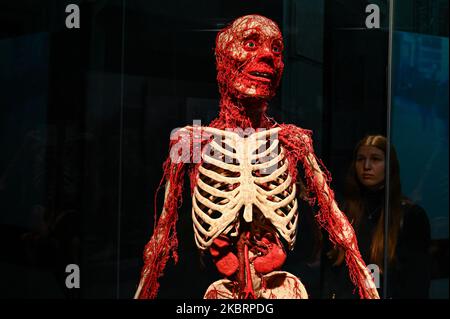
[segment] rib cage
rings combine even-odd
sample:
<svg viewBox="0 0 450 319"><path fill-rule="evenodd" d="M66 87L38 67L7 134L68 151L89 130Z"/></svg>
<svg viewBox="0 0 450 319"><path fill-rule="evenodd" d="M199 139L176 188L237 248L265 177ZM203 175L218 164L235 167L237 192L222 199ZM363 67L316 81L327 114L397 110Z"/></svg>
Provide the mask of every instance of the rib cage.
<svg viewBox="0 0 450 319"><path fill-rule="evenodd" d="M199 168L199 172L192 202L192 215L196 244L202 250L207 249L215 238L224 233L232 235L238 231L239 225L239 217L242 211L244 220L250 223L253 219L254 212L258 211L276 228L278 232L286 241L291 249L294 245L298 219L296 193L296 187L288 171L288 160L285 155L285 149L279 145L279 140L275 137L280 128L254 133L247 137L242 137L236 133L207 127L203 127L206 133L212 134L214 138L202 151L202 163Z"/></svg>

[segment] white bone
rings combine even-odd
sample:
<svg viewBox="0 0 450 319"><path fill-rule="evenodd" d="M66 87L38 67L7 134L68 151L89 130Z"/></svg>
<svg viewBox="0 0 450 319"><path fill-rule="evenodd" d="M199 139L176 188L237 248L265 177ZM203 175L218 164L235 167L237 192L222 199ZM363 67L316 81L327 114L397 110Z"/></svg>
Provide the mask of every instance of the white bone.
<svg viewBox="0 0 450 319"><path fill-rule="evenodd" d="M282 271L273 271L263 276L261 280L266 283L260 289L256 290L256 298L261 299L308 299L308 295L306 290L300 279L288 272ZM231 299L236 299L240 297L234 292L235 283L228 279L222 279L212 283L207 289L204 295L204 298Z"/></svg>
<svg viewBox="0 0 450 319"><path fill-rule="evenodd" d="M295 241L298 216L297 207L296 188L288 171L288 162L284 148L281 146L278 154L273 153L279 145L279 141L274 134L278 132L279 128L254 133L244 138L235 132L226 131L207 127L203 127L205 132L214 135L214 139L209 143L202 153L203 162L199 167L199 172L193 194L192 214L195 239L198 249L206 250L220 234L230 232L238 227L239 215L242 211L245 222L249 223L253 221L254 206L258 209L267 220L271 222L282 238L286 240L291 249ZM261 172L270 168L274 169L271 173L265 176L253 176L255 171ZM237 164L231 164L221 160L225 155L236 160ZM268 148L258 153L259 149L268 143ZM218 212L219 217L211 215L214 211ZM217 142L226 143L226 149ZM209 225L206 230L203 224ZM214 151L214 157L209 154ZM233 190L225 191L228 187Z"/></svg>

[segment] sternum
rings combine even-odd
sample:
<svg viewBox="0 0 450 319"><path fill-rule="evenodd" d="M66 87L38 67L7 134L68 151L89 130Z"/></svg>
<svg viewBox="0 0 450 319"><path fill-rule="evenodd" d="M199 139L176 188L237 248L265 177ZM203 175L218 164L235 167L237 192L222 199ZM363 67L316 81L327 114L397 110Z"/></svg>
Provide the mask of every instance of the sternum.
<svg viewBox="0 0 450 319"><path fill-rule="evenodd" d="M241 194L242 194L244 209L244 213L243 217L246 222L252 222L252 213L253 209L252 207L255 202L256 198L255 194L256 192L256 188L254 182L254 178L252 174L252 167L251 163L249 159L249 148L246 142L242 144L238 149L241 164L240 169Z"/></svg>

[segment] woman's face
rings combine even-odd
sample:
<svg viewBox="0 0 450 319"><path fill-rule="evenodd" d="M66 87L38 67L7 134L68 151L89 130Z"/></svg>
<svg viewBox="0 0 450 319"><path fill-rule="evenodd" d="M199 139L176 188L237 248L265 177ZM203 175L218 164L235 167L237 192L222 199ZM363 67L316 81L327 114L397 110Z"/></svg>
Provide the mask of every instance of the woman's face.
<svg viewBox="0 0 450 319"><path fill-rule="evenodd" d="M370 189L378 189L384 183L385 177L385 153L381 150L373 146L361 146L357 151L355 167L358 180L359 180L362 185Z"/></svg>

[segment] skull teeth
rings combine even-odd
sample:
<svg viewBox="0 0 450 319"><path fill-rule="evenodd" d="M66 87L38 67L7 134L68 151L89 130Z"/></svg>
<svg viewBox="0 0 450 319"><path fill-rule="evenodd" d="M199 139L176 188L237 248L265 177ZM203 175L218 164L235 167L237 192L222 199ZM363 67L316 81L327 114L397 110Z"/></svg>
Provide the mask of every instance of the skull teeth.
<svg viewBox="0 0 450 319"><path fill-rule="evenodd" d="M251 72L251 75L258 76L258 77L262 77L270 79L271 77L272 76L268 73L262 72Z"/></svg>

